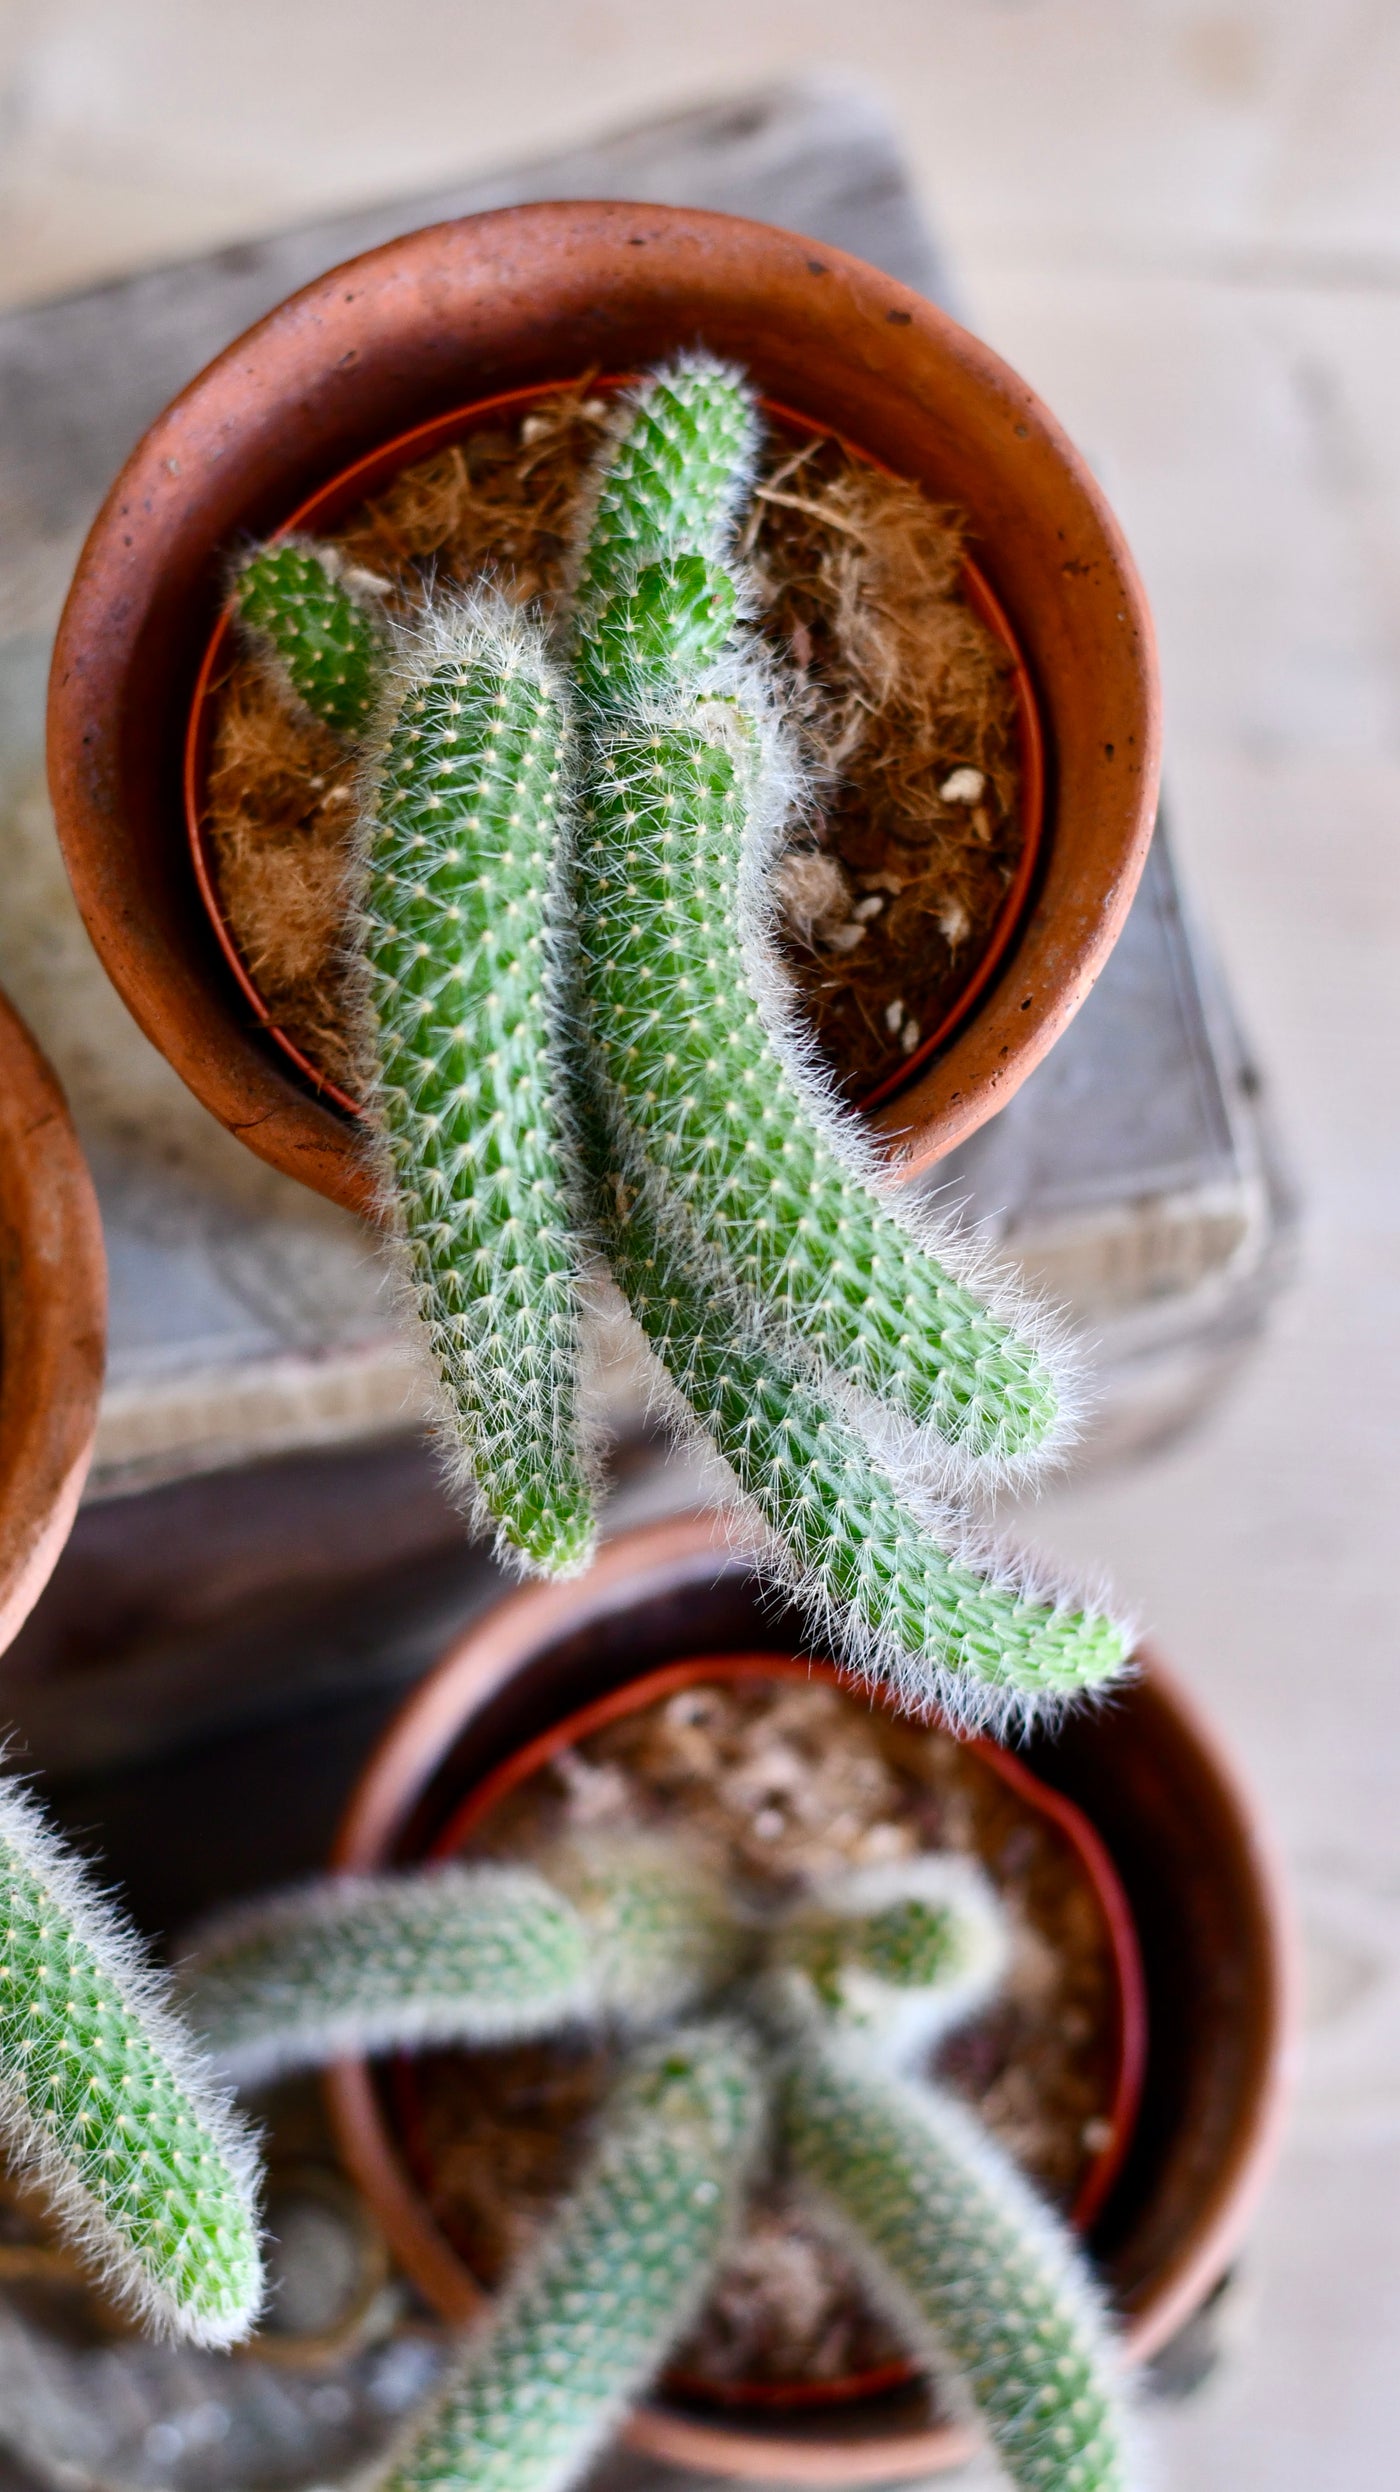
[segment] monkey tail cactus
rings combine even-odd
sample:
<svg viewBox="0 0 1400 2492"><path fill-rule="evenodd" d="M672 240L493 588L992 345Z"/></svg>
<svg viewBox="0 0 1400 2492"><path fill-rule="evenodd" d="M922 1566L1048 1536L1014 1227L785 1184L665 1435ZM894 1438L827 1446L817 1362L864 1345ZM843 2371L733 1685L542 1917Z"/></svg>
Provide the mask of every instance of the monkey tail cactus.
<svg viewBox="0 0 1400 2492"><path fill-rule="evenodd" d="M208 2346L226 2346L248 2335L263 2289L255 2205L257 2173L254 2145L169 2008L133 1934L94 1890L80 1863L46 1826L31 1798L9 1777L0 1779L0 2137L16 2170L41 2188L67 2241L109 2290L154 2331Z"/></svg>
<svg viewBox="0 0 1400 2492"><path fill-rule="evenodd" d="M381 2492L440 2492L449 2485L477 2492L551 2492L576 2479L656 2372L696 2314L733 2228L760 2138L766 2090L759 2054L741 2027L716 2022L677 2031L642 2057L618 2091L592 2163L543 2244L476 2340L437 2406L392 2465Z"/></svg>
<svg viewBox="0 0 1400 2492"><path fill-rule="evenodd" d="M488 2044L528 2038L597 2008L598 1996L589 1928L580 1913L541 1874L522 1866L453 1864L404 1874L330 1879L234 1909L198 1930L178 1971L188 2015L217 2062L240 2084L258 2084L286 2070L352 2054L454 2042Z"/></svg>
<svg viewBox="0 0 1400 2492"><path fill-rule="evenodd" d="M1123 1673L1133 1648L1127 1624L996 1554L958 1516L897 1480L843 1413L828 1380L799 1355L780 1357L733 1306L720 1274L706 1267L693 1241L682 1245L669 1207L657 1213L657 1179L635 1134L597 1107L580 1117L599 1224L613 1274L679 1399L678 1426L696 1418L772 1535L758 1557L852 1666L888 1683L916 1713L938 1708L965 1728L1030 1721Z"/></svg>
<svg viewBox="0 0 1400 2492"><path fill-rule="evenodd" d="M1129 2492L1129 2441L1113 2350L1095 2292L1071 2244L1005 2155L962 2107L930 2086L913 2084L878 2066L860 2044L834 2039L792 2055L783 2094L785 2131L793 2161L910 2347L940 2376L949 2372L977 2413L1018 2492Z"/></svg>
<svg viewBox="0 0 1400 2492"><path fill-rule="evenodd" d="M382 622L359 594L336 548L290 534L245 556L235 572L234 590L243 631L296 697L322 723L348 739L362 735L373 716L388 648Z"/></svg>
<svg viewBox="0 0 1400 2492"><path fill-rule="evenodd" d="M640 2029L666 2022L714 1987L734 1968L739 1938L723 1891L680 1845L617 1837L558 1854L548 1876L528 1866L483 1862L324 1880L236 1907L195 1931L178 1973L189 2017L218 2063L241 2085L346 2055L453 2043L480 2046L530 2038L584 2017Z"/></svg>
<svg viewBox="0 0 1400 2492"><path fill-rule="evenodd" d="M770 932L769 876L797 786L770 692L755 664L713 669L743 593L719 561L749 474L755 418L751 393L738 375L683 359L641 391L599 486L576 615L577 669L594 728L580 894L591 926L584 964L605 1076L668 1178L768 1327L805 1337L856 1383L928 1429L955 1470L995 1475L1037 1467L1059 1446L1070 1424L1068 1378L1051 1326L946 1229L927 1221L915 1236L879 1197L881 1166L799 1033ZM685 393L703 382L704 430L689 420Z"/></svg>
<svg viewBox="0 0 1400 2492"><path fill-rule="evenodd" d="M485 597L440 607L400 641L365 777L359 924L369 1054L389 1205L405 1244L410 1286L442 1388L443 1433L460 1455L462 1484L496 1528L499 1554L525 1569L558 1576L580 1571L593 1551L595 1463L579 1407L581 1245L573 1222L569 1107L555 1052L564 1006L557 969L556 851L568 798L570 751L566 698L536 625Z"/></svg>

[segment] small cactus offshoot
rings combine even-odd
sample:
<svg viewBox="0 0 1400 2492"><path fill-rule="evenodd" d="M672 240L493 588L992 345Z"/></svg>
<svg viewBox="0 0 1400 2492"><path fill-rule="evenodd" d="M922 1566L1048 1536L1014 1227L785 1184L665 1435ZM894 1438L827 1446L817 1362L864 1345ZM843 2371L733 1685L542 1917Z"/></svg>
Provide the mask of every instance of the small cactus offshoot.
<svg viewBox="0 0 1400 2492"><path fill-rule="evenodd" d="M974 2120L916 2070L916 2061L995 1992L1008 1957L1000 1906L971 1862L935 1855L834 1878L765 1920L677 1845L612 1837L595 1850L559 1854L546 1875L522 1866L432 1868L336 1882L242 1911L206 1934L183 1969L189 2013L233 2064L267 2071L356 2047L382 2051L456 2036L481 2041L590 2020L618 2035L623 2065L589 2167L462 2356L443 2393L391 2462L380 2492L565 2492L691 2326L737 2230L748 2183L784 2157L812 2189L917 2362L955 2381L983 2418L1012 2483L1028 2492L1129 2492L1115 2356L1091 2283L1068 2237Z"/></svg>
<svg viewBox="0 0 1400 2492"><path fill-rule="evenodd" d="M0 1780L0 2143L15 2174L40 2189L65 2240L105 2289L156 2333L222 2347L248 2335L262 2293L253 2144L174 2014L135 1936L94 1888L80 1862L46 1825L33 1800L9 1777Z"/></svg>
<svg viewBox="0 0 1400 2492"><path fill-rule="evenodd" d="M349 739L366 730L378 699L386 645L382 624L363 598L353 594L334 551L296 536L286 536L244 558L235 576L235 593L244 630L305 706L323 724Z"/></svg>
<svg viewBox="0 0 1400 2492"><path fill-rule="evenodd" d="M592 1550L596 1468L580 1374L596 1270L607 1263L679 1392L767 1524L774 1573L803 1599L847 1658L970 1723L1031 1715L1116 1675L1129 1652L1119 1623L990 1555L939 1495L1039 1464L1066 1429L1065 1365L1044 1327L1003 1284L984 1293L973 1256L940 1231L917 1234L883 1197L874 1149L829 1094L795 1028L769 934L765 890L787 812L800 799L772 674L743 638L749 587L729 551L751 485L760 419L752 390L735 371L698 352L651 377L623 401L582 514L567 632L574 686L552 661L545 629L489 595L428 605L414 625L367 619L334 559L293 538L242 571L243 617L266 641L311 643L269 620L284 579L318 612L319 647L357 647L354 696L383 679L363 737L359 954L369 1077L386 1205L399 1237L464 1495L511 1564L551 1576L579 1570Z"/></svg>

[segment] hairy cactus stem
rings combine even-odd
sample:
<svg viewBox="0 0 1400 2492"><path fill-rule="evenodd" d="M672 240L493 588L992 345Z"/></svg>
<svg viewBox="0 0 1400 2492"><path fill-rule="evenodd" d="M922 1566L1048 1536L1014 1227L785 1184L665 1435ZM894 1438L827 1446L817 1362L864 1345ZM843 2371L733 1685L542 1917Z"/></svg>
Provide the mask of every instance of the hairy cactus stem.
<svg viewBox="0 0 1400 2492"><path fill-rule="evenodd" d="M343 2056L456 2043L478 2047L531 2038L584 2018L642 2030L680 2014L726 1977L737 1958L738 1933L719 1884L679 1844L597 1836L587 1850L562 1849L543 1871L527 1865L473 1862L319 1881L221 1913L192 1932L178 1972L187 2012L218 2064L244 2086Z"/></svg>
<svg viewBox="0 0 1400 2492"><path fill-rule="evenodd" d="M499 603L481 598L441 608L401 641L366 776L359 927L372 1084L389 1203L407 1249L411 1291L442 1387L443 1434L460 1456L462 1487L496 1529L499 1554L520 1566L557 1577L581 1570L593 1550L595 1463L579 1406L581 1246L572 1212L568 1105L556 1061L556 851L568 798L570 755L566 705L537 628Z"/></svg>
<svg viewBox="0 0 1400 2492"><path fill-rule="evenodd" d="M881 1166L802 1037L769 931L769 875L797 790L770 683L755 658L723 664L743 590L719 560L751 461L752 398L743 380L703 364L706 433L674 412L689 373L685 360L644 389L601 485L576 619L576 670L593 723L580 898L590 930L585 960L596 1039L608 1077L675 1192L746 1292L765 1330L806 1339L856 1384L928 1428L954 1470L991 1476L1039 1467L1069 1425L1062 1365L1045 1320L1003 1282L983 1304L979 1255L932 1222L922 1243L876 1194ZM717 481L726 438L738 443L727 495ZM725 427L717 409L727 387L733 404Z"/></svg>
<svg viewBox="0 0 1400 2492"><path fill-rule="evenodd" d="M966 1524L900 1485L842 1413L824 1378L800 1353L778 1356L735 1303L721 1270L703 1261L693 1239L679 1237L669 1204L638 1138L623 1122L604 1117L601 1083L578 1076L581 1135L592 1173L596 1216L616 1280L686 1410L695 1416L774 1536L761 1558L850 1665L891 1686L912 1711L939 1710L963 1728L1030 1721L1122 1672L1132 1647L1119 1622L1067 1597L1041 1598L1023 1571L987 1555L968 1556Z"/></svg>
<svg viewBox="0 0 1400 2492"><path fill-rule="evenodd" d="M591 2166L483 2334L472 2342L440 2401L392 2465L381 2492L441 2492L442 2486L471 2486L471 2492L550 2492L577 2479L695 2316L733 2229L761 2134L766 2089L758 2053L741 2028L715 2023L677 2031L642 2057L618 2090Z"/></svg>
<svg viewBox="0 0 1400 2492"><path fill-rule="evenodd" d="M1094 2287L1070 2242L1008 2158L964 2109L936 2090L881 2070L858 2044L832 2042L793 2053L784 2090L785 2133L794 2162L907 2343L929 2370L948 2370L974 2405L1012 2482L1022 2492L1128 2492L1130 2438L1118 2382L1118 2365Z"/></svg>
<svg viewBox="0 0 1400 2492"><path fill-rule="evenodd" d="M221 2347L247 2336L262 2297L256 2214L256 2156L250 2139L170 2007L132 1932L94 1890L81 1864L46 1826L34 1802L10 1778L0 1781L0 2137L19 2176L38 2185L64 2238L109 2293L157 2333Z"/></svg>
<svg viewBox="0 0 1400 2492"><path fill-rule="evenodd" d="M384 624L366 600L364 577L348 572L336 549L291 534L248 554L235 570L234 590L244 634L300 702L323 724L350 740L362 735L372 718L388 653Z"/></svg>

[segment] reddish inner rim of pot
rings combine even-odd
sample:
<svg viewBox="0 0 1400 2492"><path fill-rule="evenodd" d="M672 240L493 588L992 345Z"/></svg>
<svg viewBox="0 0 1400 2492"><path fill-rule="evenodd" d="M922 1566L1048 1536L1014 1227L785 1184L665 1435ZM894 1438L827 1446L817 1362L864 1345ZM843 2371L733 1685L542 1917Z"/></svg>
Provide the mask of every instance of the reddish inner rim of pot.
<svg viewBox="0 0 1400 2492"><path fill-rule="evenodd" d="M1108 1939L1116 2004L1115 2077L1109 2115L1110 2138L1085 2175L1068 2217L1074 2230L1086 2231L1104 2202L1127 2152L1139 2103L1146 2058L1146 1993L1139 1949L1128 1901L1104 1844L1083 1812L990 1740L974 1739L967 1746L1021 1801L1052 1823L1068 1843L1097 1902ZM494 1809L564 1749L627 1716L701 1681L757 1679L822 1680L894 1714L901 1710L893 1699L827 1662L799 1657L732 1654L683 1660L655 1670L570 1715L508 1757L468 1793L429 1845L426 1857L437 1860L458 1854ZM781 2407L853 2402L908 2383L916 2376L912 2364L901 2360L831 2381L717 2382L674 2371L665 2374L665 2385L686 2398L715 2404ZM412 2061L395 2062L395 2091L403 2111L415 2109Z"/></svg>
<svg viewBox="0 0 1400 2492"><path fill-rule="evenodd" d="M1017 703L1023 842L1016 870L994 918L981 960L941 1021L904 1063L858 1100L860 1109L872 1112L911 1082L964 1019L999 968L1017 931L1034 878L1045 826L1045 753L1038 706L1023 654L1000 602L977 564L964 556L962 583L968 603L1010 656ZM319 1095L355 1118L364 1106L318 1068L274 1019L247 967L223 907L205 814L215 695L234 652L234 616L226 607L214 631L196 680L186 738L183 779L186 826L196 880L222 954L256 1020ZM578 385L576 376L570 381L533 384L460 407L394 438L334 477L299 505L267 541L273 542L296 530L325 531L403 468L480 426L483 421ZM767 397L760 402L766 413L799 432L838 439L851 455L879 467L857 444ZM635 375L602 375L591 384L599 392L615 392L633 381Z"/></svg>

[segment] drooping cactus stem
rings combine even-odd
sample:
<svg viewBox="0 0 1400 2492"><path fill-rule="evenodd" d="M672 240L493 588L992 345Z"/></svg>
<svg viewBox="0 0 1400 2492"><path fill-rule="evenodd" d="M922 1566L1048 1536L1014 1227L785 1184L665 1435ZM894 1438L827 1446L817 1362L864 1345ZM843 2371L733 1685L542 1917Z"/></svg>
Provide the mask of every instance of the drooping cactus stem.
<svg viewBox="0 0 1400 2492"><path fill-rule="evenodd" d="M455 2042L482 2045L532 2037L598 2007L590 1931L581 1914L545 1878L525 1866L452 1865L409 1873L328 1880L235 1910L197 1932L179 1974L190 2019L219 2063L242 2085L346 2055Z"/></svg>
<svg viewBox="0 0 1400 2492"><path fill-rule="evenodd" d="M470 2492L560 2492L576 2481L696 2313L733 2225L758 2140L765 2090L755 2050L738 2028L714 2024L678 2031L641 2061L618 2091L593 2163L493 2320L472 2344L441 2401L392 2466L381 2492L442 2492L443 2486L470 2487Z"/></svg>
<svg viewBox="0 0 1400 2492"><path fill-rule="evenodd" d="M728 1975L736 1959L737 1932L724 1890L676 1844L597 1835L550 1858L549 1873L519 1864L462 1863L318 1881L223 1913L194 1932L178 1973L189 2018L220 2065L241 2085L342 2056L454 2043L481 2046L531 2038L583 2017L648 2028L685 2010Z"/></svg>
<svg viewBox="0 0 1400 2492"><path fill-rule="evenodd" d="M602 480L585 549L575 631L579 686L604 740L589 755L590 815L582 898L594 931L587 947L598 1039L612 1080L662 1166L766 1321L807 1337L849 1377L934 1432L965 1466L1026 1467L1043 1458L1061 1426L1056 1382L1043 1355L921 1247L871 1192L878 1162L794 1035L791 1000L767 932L767 894L793 774L769 722L774 702L753 657L728 686L738 703L693 702L707 663L718 656L741 599L724 557L752 463L753 396L739 375L684 356L642 390Z"/></svg>
<svg viewBox="0 0 1400 2492"><path fill-rule="evenodd" d="M478 602L445 609L399 656L383 741L369 777L361 919L376 1104L394 1212L407 1246L413 1291L442 1388L444 1428L460 1453L463 1479L497 1529L500 1554L540 1573L567 1574L585 1565L593 1544L593 1468L579 1411L579 1247L570 1200L567 1103L556 1063L557 994L550 899L570 764L565 701L535 628L505 608Z"/></svg>
<svg viewBox="0 0 1400 2492"><path fill-rule="evenodd" d="M1035 1598L1011 1568L977 1565L959 1555L957 1525L932 1520L904 1493L799 1363L780 1359L733 1307L721 1273L705 1270L677 1229L635 1136L621 1123L605 1125L599 1111L586 1129L598 1220L617 1281L667 1373L776 1537L773 1568L850 1663L891 1684L916 1711L936 1706L967 1725L1033 1717L1070 1694L1104 1683L1125 1667L1131 1646L1118 1622L1083 1605Z"/></svg>
<svg viewBox="0 0 1400 2492"><path fill-rule="evenodd" d="M1113 2353L1092 2285L1072 2246L1007 2157L958 2103L878 2069L858 2046L833 2042L794 2054L784 2092L787 2138L797 2171L816 2188L871 2286L926 2369L950 2369L973 2402L1012 2482L1023 2492L1128 2492L1127 2439Z"/></svg>
<svg viewBox="0 0 1400 2492"><path fill-rule="evenodd" d="M347 738L357 738L366 728L378 699L387 653L383 624L370 603L347 586L344 566L335 548L289 535L247 556L234 579L239 614L246 634L280 672L298 699L325 725Z"/></svg>
<svg viewBox="0 0 1400 2492"><path fill-rule="evenodd" d="M165 2000L134 1935L93 1890L79 1862L45 1825L35 1804L10 1780L0 1781L0 2137L16 2170L39 2185L65 2238L108 2290L157 2332L219 2347L247 2336L261 2297L253 2147Z"/></svg>

